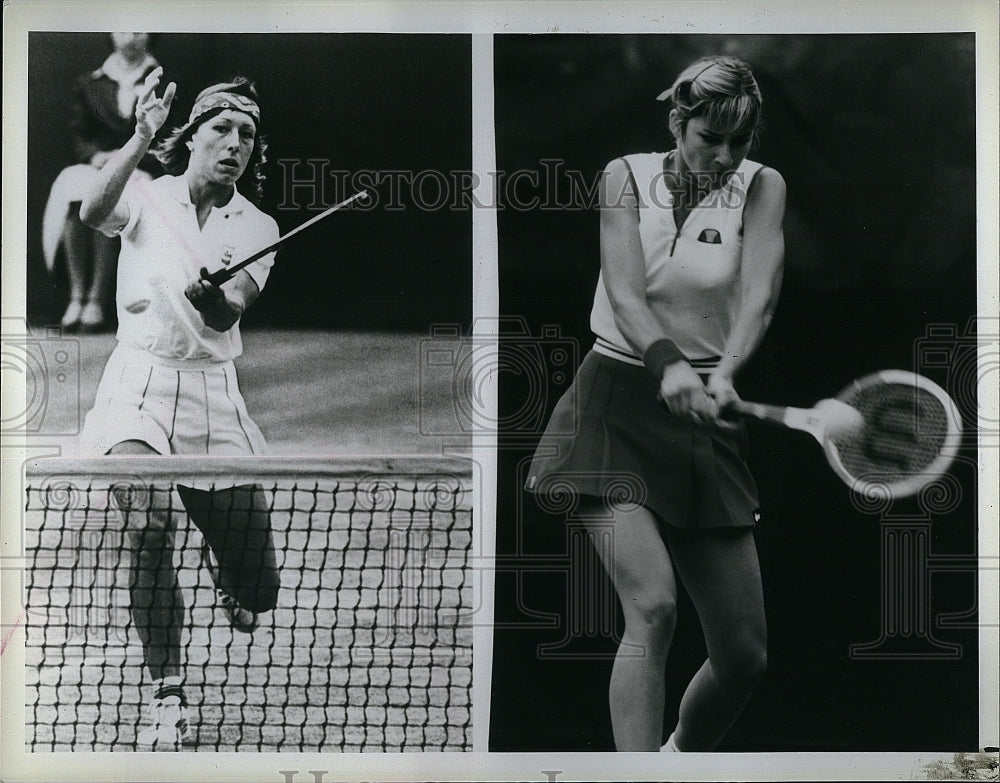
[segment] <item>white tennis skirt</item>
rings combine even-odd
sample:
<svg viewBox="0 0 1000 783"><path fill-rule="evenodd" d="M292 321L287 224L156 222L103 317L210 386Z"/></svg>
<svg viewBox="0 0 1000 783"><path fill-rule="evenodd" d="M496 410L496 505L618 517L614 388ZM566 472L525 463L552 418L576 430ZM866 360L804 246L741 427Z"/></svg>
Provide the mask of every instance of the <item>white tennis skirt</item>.
<svg viewBox="0 0 1000 783"><path fill-rule="evenodd" d="M143 350L119 344L110 357L98 388L93 409L87 414L81 436L81 448L85 455L105 455L118 443L131 440L145 442L160 454L233 456L268 454L268 448L260 430L250 417L238 386L234 362L208 363L164 360Z"/></svg>

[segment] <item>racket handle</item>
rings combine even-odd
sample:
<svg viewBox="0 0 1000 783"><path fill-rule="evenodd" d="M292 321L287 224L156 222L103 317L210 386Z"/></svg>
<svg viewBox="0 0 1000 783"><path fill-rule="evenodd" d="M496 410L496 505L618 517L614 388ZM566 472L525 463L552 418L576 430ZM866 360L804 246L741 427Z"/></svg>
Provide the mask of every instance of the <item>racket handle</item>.
<svg viewBox="0 0 1000 783"><path fill-rule="evenodd" d="M312 225L357 200L367 201L370 197L368 190L362 190L341 202L331 207L280 237L276 241L236 264L221 269L209 275L203 272L201 278L216 286L223 284L234 277L236 273L278 248L283 242Z"/></svg>
<svg viewBox="0 0 1000 783"><path fill-rule="evenodd" d="M226 268L223 268L213 273L209 274L206 273L207 270L202 270L201 279L206 281L217 287L230 280L233 276L230 270Z"/></svg>
<svg viewBox="0 0 1000 783"><path fill-rule="evenodd" d="M776 424L784 424L788 409L783 407L750 402L739 400L728 403L722 411L722 417L730 420L745 419L755 419Z"/></svg>

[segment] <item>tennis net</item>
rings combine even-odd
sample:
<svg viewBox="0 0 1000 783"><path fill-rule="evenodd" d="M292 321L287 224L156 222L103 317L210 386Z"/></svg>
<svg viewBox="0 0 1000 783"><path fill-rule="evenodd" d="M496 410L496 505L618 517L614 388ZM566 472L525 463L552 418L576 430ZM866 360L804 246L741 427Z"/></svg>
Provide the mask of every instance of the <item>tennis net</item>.
<svg viewBox="0 0 1000 783"><path fill-rule="evenodd" d="M176 749L224 751L455 751L471 749L472 622L473 588L469 570L473 541L470 465L467 461L417 458L307 461L291 458L109 457L95 460L47 459L27 463L25 477L26 741L29 751L146 750L139 741L153 680L144 661L144 638L155 655L165 631L149 628L157 614L136 615L136 586L143 581L136 532L165 528L173 531L173 567L183 604L178 613L179 660L193 738ZM205 552L212 550L225 566L238 543L254 538L243 531L207 534L185 487L200 490L212 506L211 522L241 517L230 488L254 484L269 517L278 582L276 609L261 613L253 631L237 630L228 620Z"/></svg>

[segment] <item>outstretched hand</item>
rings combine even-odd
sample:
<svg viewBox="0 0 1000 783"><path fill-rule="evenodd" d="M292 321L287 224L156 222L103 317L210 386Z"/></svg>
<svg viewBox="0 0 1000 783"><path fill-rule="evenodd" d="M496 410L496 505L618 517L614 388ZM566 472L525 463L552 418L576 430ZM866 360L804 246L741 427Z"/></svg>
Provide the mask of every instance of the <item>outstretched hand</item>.
<svg viewBox="0 0 1000 783"><path fill-rule="evenodd" d="M175 82L170 82L164 90L162 98L157 98L156 91L163 73L163 66L158 66L147 75L136 105L136 129L140 136L148 140L152 139L166 121L176 90Z"/></svg>

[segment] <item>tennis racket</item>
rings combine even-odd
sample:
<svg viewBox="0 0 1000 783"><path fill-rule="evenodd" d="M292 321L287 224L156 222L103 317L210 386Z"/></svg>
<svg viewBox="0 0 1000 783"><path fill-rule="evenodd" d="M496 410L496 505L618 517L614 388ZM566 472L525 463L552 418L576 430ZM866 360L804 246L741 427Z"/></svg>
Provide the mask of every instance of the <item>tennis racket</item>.
<svg viewBox="0 0 1000 783"><path fill-rule="evenodd" d="M288 239L323 219L347 206L355 200L367 200L369 195L367 190L363 190L306 221L279 238L275 242L260 250L243 260L233 265L225 267L210 274L203 272L200 278L216 286L221 285L234 277L236 273L268 254L272 252Z"/></svg>
<svg viewBox="0 0 1000 783"><path fill-rule="evenodd" d="M784 407L739 401L726 407L725 416L768 422L809 433L822 445L828 462L839 477L855 491L862 494L904 497L915 494L948 470L958 450L962 432L960 416L954 403L944 390L928 379L910 372L887 369L855 380L834 398L821 401L811 409Z"/></svg>

